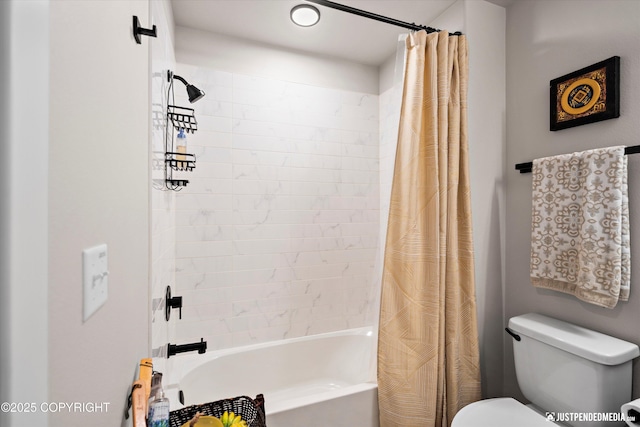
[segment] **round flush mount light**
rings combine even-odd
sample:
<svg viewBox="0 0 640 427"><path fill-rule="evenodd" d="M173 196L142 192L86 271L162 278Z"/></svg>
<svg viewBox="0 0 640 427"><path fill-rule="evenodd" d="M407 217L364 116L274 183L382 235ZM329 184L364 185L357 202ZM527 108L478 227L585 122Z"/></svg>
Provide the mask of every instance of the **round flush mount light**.
<svg viewBox="0 0 640 427"><path fill-rule="evenodd" d="M314 25L318 22L320 18L320 14L319 10L315 7L310 5L305 4L301 4L292 8L290 15L292 21L296 24L303 27L309 27Z"/></svg>

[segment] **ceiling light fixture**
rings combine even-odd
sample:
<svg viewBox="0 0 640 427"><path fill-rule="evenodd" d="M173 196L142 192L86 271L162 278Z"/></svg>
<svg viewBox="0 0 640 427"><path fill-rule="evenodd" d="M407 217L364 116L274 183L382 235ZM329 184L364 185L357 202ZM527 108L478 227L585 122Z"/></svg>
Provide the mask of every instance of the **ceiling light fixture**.
<svg viewBox="0 0 640 427"><path fill-rule="evenodd" d="M291 20L297 25L304 27L309 27L317 24L320 18L320 14L319 10L315 7L310 5L305 4L301 4L292 8L290 14Z"/></svg>

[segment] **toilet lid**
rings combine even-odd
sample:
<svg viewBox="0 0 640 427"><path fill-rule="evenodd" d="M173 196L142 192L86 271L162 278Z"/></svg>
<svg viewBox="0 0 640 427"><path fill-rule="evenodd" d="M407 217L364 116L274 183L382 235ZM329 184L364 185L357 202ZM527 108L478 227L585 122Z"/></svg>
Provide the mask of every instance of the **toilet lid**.
<svg viewBox="0 0 640 427"><path fill-rule="evenodd" d="M554 426L545 417L532 409L512 398L493 398L479 401L468 405L461 409L455 416L452 423L452 427L512 427L517 425L519 427L549 427Z"/></svg>

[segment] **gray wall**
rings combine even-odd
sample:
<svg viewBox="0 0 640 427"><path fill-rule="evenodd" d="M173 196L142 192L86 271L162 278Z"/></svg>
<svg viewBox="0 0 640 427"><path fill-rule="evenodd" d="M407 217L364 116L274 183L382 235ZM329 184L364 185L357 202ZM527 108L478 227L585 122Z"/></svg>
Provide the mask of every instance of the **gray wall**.
<svg viewBox="0 0 640 427"><path fill-rule="evenodd" d="M0 2L0 172L0 270L0 402L42 402L48 400L48 379L47 350L48 283L47 276L48 254L47 178L48 170L49 14L49 2L27 2L15 0ZM8 427L30 425L46 426L47 414L16 412L0 412L0 425Z"/></svg>
<svg viewBox="0 0 640 427"><path fill-rule="evenodd" d="M531 207L531 175L521 175L514 170L514 164L542 157L607 146L639 144L640 126L640 2L633 0L558 0L552 1L520 1L507 8L507 201L505 319L527 312L538 312L640 344L640 190L640 155L629 156L629 189L631 221L632 279L630 301L619 303L614 309L602 308L582 302L574 297L553 291L534 288L530 283L529 273ZM621 56L621 118L553 132L549 132L549 81L555 78L615 55ZM511 343L508 339L505 343L505 391L507 395L520 396L515 379ZM640 365L637 360L634 365L634 398L640 397Z"/></svg>
<svg viewBox="0 0 640 427"><path fill-rule="evenodd" d="M121 2L54 1L50 5L50 60L49 197L49 385L51 402L109 402L108 410L94 413L61 411L48 414L50 426L121 426L128 392L135 377L139 359L149 356L149 118L149 39L144 36L140 45L134 41L131 29L132 16L137 15L145 28L149 23L149 1ZM82 249L102 243L108 244L108 301L83 322ZM24 322L23 331L28 331L28 324Z"/></svg>
<svg viewBox="0 0 640 427"><path fill-rule="evenodd" d="M460 30L467 35L469 56L468 125L473 229L478 326L480 353L482 392L484 398L502 396L502 376L503 316L505 201L504 179L505 173L505 111L506 97L505 74L505 8L488 2L473 0L459 0L430 25L450 31Z"/></svg>

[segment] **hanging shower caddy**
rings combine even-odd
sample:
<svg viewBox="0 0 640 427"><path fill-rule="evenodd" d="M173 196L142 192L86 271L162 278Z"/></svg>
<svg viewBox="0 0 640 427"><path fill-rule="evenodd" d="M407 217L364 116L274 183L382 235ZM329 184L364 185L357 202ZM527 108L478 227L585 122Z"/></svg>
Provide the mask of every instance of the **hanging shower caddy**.
<svg viewBox="0 0 640 427"><path fill-rule="evenodd" d="M176 178L173 175L175 171L193 171L196 165L196 157L194 154L179 152L175 146L175 133L183 129L184 132L193 134L197 129L197 122L194 109L169 104L170 97L175 105L173 86L174 74L169 70L167 75L169 84L167 92L167 115L165 141L165 182L166 188L170 190L179 191L189 183L188 179Z"/></svg>

